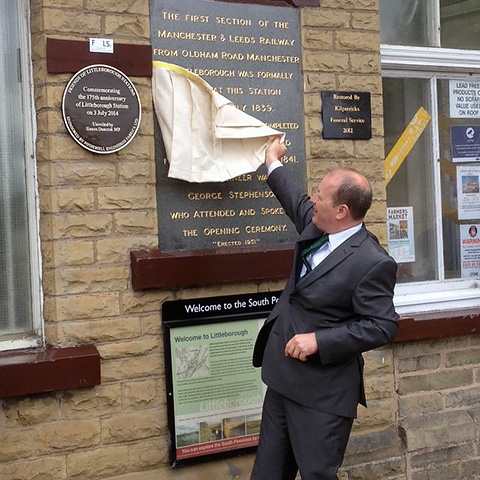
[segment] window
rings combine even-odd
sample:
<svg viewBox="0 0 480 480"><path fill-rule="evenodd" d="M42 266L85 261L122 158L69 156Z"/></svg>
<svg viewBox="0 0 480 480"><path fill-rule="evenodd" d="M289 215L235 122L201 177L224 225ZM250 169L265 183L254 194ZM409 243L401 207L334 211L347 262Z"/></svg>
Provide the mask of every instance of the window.
<svg viewBox="0 0 480 480"><path fill-rule="evenodd" d="M405 157L399 162L400 166L387 185L387 206L392 213L405 212L405 224L389 220L389 246L400 265L395 300L399 313L403 314L480 306L480 170L480 36L474 34L480 15L478 2L452 0L380 0L385 146L386 155L398 148L403 133L409 134L407 127L421 107L432 118Z"/></svg>
<svg viewBox="0 0 480 480"><path fill-rule="evenodd" d="M29 37L27 21L28 13L26 1L0 0L0 35L2 39L0 43L0 277L0 350L19 348L37 345L42 341L42 327L40 307L39 258L34 167L34 131L32 122L34 117L31 91Z"/></svg>

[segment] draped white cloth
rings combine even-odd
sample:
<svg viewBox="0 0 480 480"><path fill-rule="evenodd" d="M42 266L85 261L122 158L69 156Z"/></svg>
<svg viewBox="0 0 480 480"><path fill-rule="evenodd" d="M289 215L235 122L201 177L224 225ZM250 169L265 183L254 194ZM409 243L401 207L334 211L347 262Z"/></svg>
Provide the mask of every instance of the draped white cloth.
<svg viewBox="0 0 480 480"><path fill-rule="evenodd" d="M155 111L160 126L169 164L168 176L190 182L222 182L243 174L254 171L264 162L265 151L269 141L275 136L284 135L235 107L231 101L217 92L203 79L177 65L154 61L153 66L152 86Z"/></svg>

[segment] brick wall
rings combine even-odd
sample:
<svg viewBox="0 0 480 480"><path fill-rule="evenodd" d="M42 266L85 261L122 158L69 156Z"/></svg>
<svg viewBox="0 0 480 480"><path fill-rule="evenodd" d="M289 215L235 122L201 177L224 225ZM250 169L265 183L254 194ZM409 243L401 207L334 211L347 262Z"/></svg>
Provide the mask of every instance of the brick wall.
<svg viewBox="0 0 480 480"><path fill-rule="evenodd" d="M281 289L281 281L133 293L129 277L129 250L157 246L155 190L152 102L149 79L132 77L141 99L143 112L140 133L126 148L112 155L94 155L79 147L67 134L61 116L62 92L71 75L46 73L46 37L87 41L88 37L112 38L118 43L149 44L148 0L31 0L32 42L38 129L37 158L40 201L46 341L53 346L94 343L102 355L102 384L94 388L50 393L0 401L0 479L5 480L98 480L208 480L249 479L253 454L174 469L169 467L163 354L159 312L163 301ZM368 410L360 408L340 480L455 479L479 479L480 342L476 336L439 342L406 344L378 349L365 355ZM368 218L369 227L386 243L382 111L377 0L323 0L321 8L309 8L302 11L305 82L305 112L308 189L313 190L327 169L339 165L353 165L367 173L374 187L374 204ZM370 141L328 141L321 139L321 90L365 90L372 93L373 137Z"/></svg>

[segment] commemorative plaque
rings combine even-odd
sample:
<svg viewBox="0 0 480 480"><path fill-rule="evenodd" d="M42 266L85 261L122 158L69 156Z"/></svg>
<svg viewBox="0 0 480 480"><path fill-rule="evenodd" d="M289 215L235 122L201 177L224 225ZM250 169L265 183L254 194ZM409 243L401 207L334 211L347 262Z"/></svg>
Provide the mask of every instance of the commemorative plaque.
<svg viewBox="0 0 480 480"><path fill-rule="evenodd" d="M105 154L117 152L129 144L136 134L139 128L141 119L141 106L136 88L127 76L116 68L106 65L91 65L77 72L70 80L65 89L62 102L62 110L65 126L74 140L84 148L94 153Z"/></svg>
<svg viewBox="0 0 480 480"><path fill-rule="evenodd" d="M303 82L301 61L300 14L299 9L287 7L228 3L205 0L150 0L151 34L153 61L177 65L199 76L239 109L274 129L285 133L288 150L282 161L300 187L305 188L305 157L303 115ZM258 170L224 182L191 183L168 177L169 166L158 122L155 130L159 241L159 248L163 251L246 248L293 242L297 236L296 230L266 183L266 170L263 164Z"/></svg>
<svg viewBox="0 0 480 480"><path fill-rule="evenodd" d="M369 139L372 137L371 124L371 101L369 92L328 91L322 91L322 98L323 139Z"/></svg>

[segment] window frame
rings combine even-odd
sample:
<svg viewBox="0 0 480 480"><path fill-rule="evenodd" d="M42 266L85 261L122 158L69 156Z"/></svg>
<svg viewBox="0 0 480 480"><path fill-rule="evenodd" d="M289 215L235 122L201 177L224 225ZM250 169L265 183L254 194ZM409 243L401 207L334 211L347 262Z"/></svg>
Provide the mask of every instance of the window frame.
<svg viewBox="0 0 480 480"><path fill-rule="evenodd" d="M435 47L411 47L387 45L381 45L382 78L414 78L427 79L429 82L433 136L432 141L432 149L434 157L434 187L437 240L436 244L439 273L439 280L396 284L394 301L397 311L401 315L458 309L480 308L480 279L462 278L445 280L444 275L443 236L442 227L440 153L438 133L437 80L446 79L464 79L467 75L474 74L480 76L480 51L449 49L443 49Z"/></svg>
<svg viewBox="0 0 480 480"><path fill-rule="evenodd" d="M16 339L2 340L2 333L0 330L0 351L44 346L43 297L41 277L41 252L39 222L40 217L35 144L37 131L36 126L36 111L34 102L33 81L33 68L31 54L31 43L29 2L25 0L18 0L17 5L18 18L17 23L19 35L19 53L16 67L21 78L23 123L24 127L24 157L27 203L30 265L30 285L32 300L32 322L33 334Z"/></svg>

